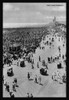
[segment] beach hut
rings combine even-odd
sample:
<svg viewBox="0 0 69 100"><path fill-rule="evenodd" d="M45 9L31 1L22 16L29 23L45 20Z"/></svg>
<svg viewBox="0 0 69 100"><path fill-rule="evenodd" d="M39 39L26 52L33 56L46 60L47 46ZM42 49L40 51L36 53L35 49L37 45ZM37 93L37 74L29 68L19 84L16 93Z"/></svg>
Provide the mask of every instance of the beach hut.
<svg viewBox="0 0 69 100"><path fill-rule="evenodd" d="M25 62L23 61L20 62L20 67L26 67L25 64Z"/></svg>

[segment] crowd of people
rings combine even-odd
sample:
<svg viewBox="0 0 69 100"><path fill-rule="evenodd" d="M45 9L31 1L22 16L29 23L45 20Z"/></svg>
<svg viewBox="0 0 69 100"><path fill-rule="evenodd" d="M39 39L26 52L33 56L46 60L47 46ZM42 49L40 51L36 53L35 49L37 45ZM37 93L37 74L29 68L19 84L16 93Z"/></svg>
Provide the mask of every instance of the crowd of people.
<svg viewBox="0 0 69 100"><path fill-rule="evenodd" d="M50 76L49 72L48 70L50 69L49 66L50 65L54 63L58 64L57 65L57 68L56 66L57 71L55 71L53 73L51 77L53 81L59 81L59 77L61 81L58 83L66 83L66 70L65 70L66 66L66 49L65 45L66 47L65 41L63 36L58 37L57 35L51 35L51 34L44 37L39 45L38 50L37 47L34 54L31 50L29 53L29 49L27 53L25 49L23 52L24 53L15 54L11 54L9 59L9 57L6 57L8 56L4 54L3 57L4 57L3 62L3 67L4 69L6 64L8 68L7 72L7 76L11 78L11 77L15 76L15 74L13 70L13 67L10 66L13 65L14 67L14 64L18 67L22 68L23 71L23 67L24 68L29 66L26 66L26 60L28 64L31 64L31 67L32 71L34 70L36 72L38 70L39 70L39 73L36 73L35 74L35 76L34 74L33 72L31 72L28 71L27 73L27 77L28 81L34 81L34 83L38 84L42 86L43 86L42 77L45 76L47 77ZM6 81L4 85L7 92L9 92L10 96L13 97L14 97L14 92L18 91L16 90L16 86L17 88L19 87L17 83L18 83L17 77L16 79L15 77L12 87L13 93L11 90L10 92L10 87ZM33 96L32 92L31 94L27 93L28 98L29 97L33 97ZM63 71L64 69L65 73L64 72L62 76L61 74L63 73L59 73L61 72L59 71L58 70L60 70L62 69ZM63 66L63 64L65 61L65 66ZM34 77L33 78L33 74L34 76ZM38 75L39 74L39 77Z"/></svg>

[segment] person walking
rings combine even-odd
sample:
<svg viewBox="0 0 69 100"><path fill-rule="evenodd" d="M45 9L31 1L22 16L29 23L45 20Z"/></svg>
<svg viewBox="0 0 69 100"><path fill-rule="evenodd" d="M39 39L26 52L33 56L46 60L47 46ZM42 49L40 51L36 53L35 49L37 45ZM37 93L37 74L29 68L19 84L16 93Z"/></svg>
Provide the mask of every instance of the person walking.
<svg viewBox="0 0 69 100"><path fill-rule="evenodd" d="M37 68L39 68L39 63L37 61Z"/></svg>
<svg viewBox="0 0 69 100"><path fill-rule="evenodd" d="M39 84L41 84L41 76L39 76L38 81L39 79Z"/></svg>
<svg viewBox="0 0 69 100"><path fill-rule="evenodd" d="M32 69L34 69L34 65L32 63Z"/></svg>
<svg viewBox="0 0 69 100"><path fill-rule="evenodd" d="M17 61L17 66L19 66L19 61Z"/></svg>
<svg viewBox="0 0 69 100"><path fill-rule="evenodd" d="M11 98L13 97L14 98L15 97L13 93L14 92L11 92L9 93Z"/></svg>
<svg viewBox="0 0 69 100"><path fill-rule="evenodd" d="M41 82L41 77L40 75L38 79L39 81L39 85L40 85L44 86L43 85Z"/></svg>
<svg viewBox="0 0 69 100"><path fill-rule="evenodd" d="M37 74L35 77L35 83L39 83L37 81Z"/></svg>
<svg viewBox="0 0 69 100"><path fill-rule="evenodd" d="M10 92L10 88L8 84L7 85L7 81L4 85L6 86L5 89L7 92Z"/></svg>
<svg viewBox="0 0 69 100"><path fill-rule="evenodd" d="M19 87L17 83L17 77L16 79L15 77L13 82L16 87Z"/></svg>
<svg viewBox="0 0 69 100"><path fill-rule="evenodd" d="M32 92L31 94L31 98L33 98Z"/></svg>
<svg viewBox="0 0 69 100"><path fill-rule="evenodd" d="M16 84L12 85L13 91L16 92L16 87L15 89L16 86L14 85Z"/></svg>
<svg viewBox="0 0 69 100"><path fill-rule="evenodd" d="M41 57L39 55L39 60L41 63Z"/></svg>
<svg viewBox="0 0 69 100"><path fill-rule="evenodd" d="M27 75L29 81L30 78L30 75L28 71L28 77Z"/></svg>
<svg viewBox="0 0 69 100"><path fill-rule="evenodd" d="M26 97L29 97L29 93L27 93L28 96Z"/></svg>

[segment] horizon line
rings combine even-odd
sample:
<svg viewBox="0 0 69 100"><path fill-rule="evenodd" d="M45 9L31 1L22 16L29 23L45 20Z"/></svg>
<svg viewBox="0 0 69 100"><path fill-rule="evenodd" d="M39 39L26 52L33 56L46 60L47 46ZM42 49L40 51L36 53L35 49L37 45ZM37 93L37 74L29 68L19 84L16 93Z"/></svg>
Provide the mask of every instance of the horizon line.
<svg viewBox="0 0 69 100"><path fill-rule="evenodd" d="M3 28L12 28L25 27L35 27L39 25L39 26L44 25L46 25L50 23L51 22L47 22L43 23L3 23ZM65 22L66 24L66 21L58 21L61 22Z"/></svg>
<svg viewBox="0 0 69 100"><path fill-rule="evenodd" d="M27 27L31 26L34 27L32 26L44 25L48 23L4 23L3 26L3 28L7 28L16 27Z"/></svg>

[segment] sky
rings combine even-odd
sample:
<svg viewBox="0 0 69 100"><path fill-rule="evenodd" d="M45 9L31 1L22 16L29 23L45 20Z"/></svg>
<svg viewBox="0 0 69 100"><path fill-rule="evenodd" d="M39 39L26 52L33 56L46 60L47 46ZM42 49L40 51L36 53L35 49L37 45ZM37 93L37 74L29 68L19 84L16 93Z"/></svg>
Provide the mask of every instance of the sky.
<svg viewBox="0 0 69 100"><path fill-rule="evenodd" d="M39 24L37 25L41 24L45 24L48 23L53 20L54 16L56 16L56 19L59 21L66 21L66 4L64 3L3 3L3 27L8 27L23 26L30 25L34 25Z"/></svg>

